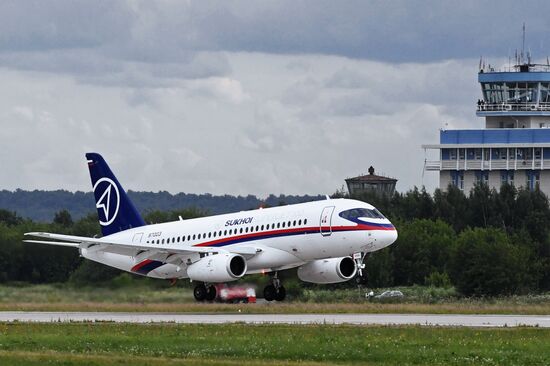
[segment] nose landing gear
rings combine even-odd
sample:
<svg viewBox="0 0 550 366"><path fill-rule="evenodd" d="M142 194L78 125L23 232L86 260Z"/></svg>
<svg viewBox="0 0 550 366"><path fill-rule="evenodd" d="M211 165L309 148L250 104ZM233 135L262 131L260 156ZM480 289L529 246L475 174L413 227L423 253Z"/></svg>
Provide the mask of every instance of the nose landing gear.
<svg viewBox="0 0 550 366"><path fill-rule="evenodd" d="M277 271L273 276L270 281L271 283L267 285L264 289L264 299L267 301L272 301L274 300L279 301L283 301L286 296L286 289L282 286L281 282L278 278Z"/></svg>
<svg viewBox="0 0 550 366"><path fill-rule="evenodd" d="M357 274L355 278L356 284L359 286L367 284L368 279L367 274L365 270L365 266L364 262L367 258L369 253L364 253L360 252L358 253L354 253L353 256L354 261L355 259L357 270Z"/></svg>

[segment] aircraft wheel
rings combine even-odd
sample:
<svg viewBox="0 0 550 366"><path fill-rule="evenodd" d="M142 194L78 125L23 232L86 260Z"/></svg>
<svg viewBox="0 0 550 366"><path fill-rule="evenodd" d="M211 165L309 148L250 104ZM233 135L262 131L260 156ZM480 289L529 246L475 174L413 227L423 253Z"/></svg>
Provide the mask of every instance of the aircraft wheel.
<svg viewBox="0 0 550 366"><path fill-rule="evenodd" d="M205 297L207 301L213 301L216 297L216 290L215 286L211 285L207 287L206 291L206 295Z"/></svg>
<svg viewBox="0 0 550 366"><path fill-rule="evenodd" d="M355 278L356 284L359 285L366 285L368 281L368 278L366 274L362 275L364 276L357 275Z"/></svg>
<svg viewBox="0 0 550 366"><path fill-rule="evenodd" d="M267 301L272 301L275 299L277 292L276 288L272 285L267 285L264 289L264 299Z"/></svg>
<svg viewBox="0 0 550 366"><path fill-rule="evenodd" d="M286 295L286 289L282 286L280 286L276 291L275 300L278 301L282 301L285 299Z"/></svg>
<svg viewBox="0 0 550 366"><path fill-rule="evenodd" d="M207 294L207 290L205 285L203 284L198 284L200 285L195 286L194 291L193 293L196 300L200 302L204 301L206 298Z"/></svg>

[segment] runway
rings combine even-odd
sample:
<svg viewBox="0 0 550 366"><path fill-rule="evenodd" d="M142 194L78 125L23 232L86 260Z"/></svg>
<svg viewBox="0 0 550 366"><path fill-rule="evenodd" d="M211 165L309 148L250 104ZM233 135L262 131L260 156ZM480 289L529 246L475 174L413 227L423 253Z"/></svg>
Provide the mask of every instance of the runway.
<svg viewBox="0 0 550 366"><path fill-rule="evenodd" d="M105 322L128 323L169 323L192 324L221 324L234 323L257 324L342 324L365 325L406 325L439 326L490 327L507 327L528 326L550 328L550 316L508 315L457 315L413 314L231 314L209 313L141 313L119 312L0 312L0 322Z"/></svg>

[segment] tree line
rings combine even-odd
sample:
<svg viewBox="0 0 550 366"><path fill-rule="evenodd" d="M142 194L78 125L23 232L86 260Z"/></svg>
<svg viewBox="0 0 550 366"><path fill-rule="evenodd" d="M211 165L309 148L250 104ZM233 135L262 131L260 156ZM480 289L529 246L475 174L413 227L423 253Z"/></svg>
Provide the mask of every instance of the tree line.
<svg viewBox="0 0 550 366"><path fill-rule="evenodd" d="M539 190L531 191L504 184L498 192L480 183L467 195L455 187L435 191L432 196L423 189L416 189L388 196L365 195L353 197L373 204L396 225L399 233L398 241L389 247L371 254L366 263L370 287L384 287L418 285L453 286L465 296L491 296L550 291L550 210L547 197ZM45 231L84 236L100 235L100 230L95 212L75 221L69 210L59 210L50 223L37 222L20 216L14 211L0 209L0 283L15 282L44 283L72 281L78 283L95 283L110 280L121 272L80 258L78 252L72 248L22 243L23 233L33 231ZM205 210L192 208L168 211L150 211L143 217L148 224L203 216L210 213ZM346 196L338 192L333 197Z"/></svg>
<svg viewBox="0 0 550 366"><path fill-rule="evenodd" d="M276 206L282 204L291 204L323 199L326 197L319 195L270 195L263 200L253 195L240 196L184 193L172 194L166 191L152 192L139 192L129 190L128 196L140 211L145 214L157 211L171 211L178 210L184 207L194 207L207 211L211 214L220 214L241 211L259 207L263 205ZM19 216L40 222L51 222L58 211L65 210L70 212L73 219L78 220L87 216L96 203L92 192L70 192L65 190L45 191L39 190L29 191L18 189L14 191L0 190L0 208L10 211L15 211Z"/></svg>
<svg viewBox="0 0 550 366"><path fill-rule="evenodd" d="M480 182L467 195L457 188L450 185L446 190L436 190L432 196L423 189L414 189L405 193L395 193L392 197L367 194L357 198L375 205L396 225L400 236L395 244L371 255L366 264L371 287L420 285L453 286L461 293L468 296L493 296L546 291L550 290L550 211L548 199L539 189L533 191L522 189L506 184L497 191Z"/></svg>

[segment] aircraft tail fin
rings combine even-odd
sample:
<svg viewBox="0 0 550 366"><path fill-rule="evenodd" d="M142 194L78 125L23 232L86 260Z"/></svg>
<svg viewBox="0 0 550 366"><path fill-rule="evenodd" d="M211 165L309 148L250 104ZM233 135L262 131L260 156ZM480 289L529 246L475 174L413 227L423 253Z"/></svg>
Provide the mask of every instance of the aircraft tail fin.
<svg viewBox="0 0 550 366"><path fill-rule="evenodd" d="M132 228L146 225L141 216L101 155L96 153L88 153L86 154L99 220L103 235L105 236Z"/></svg>

